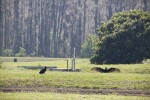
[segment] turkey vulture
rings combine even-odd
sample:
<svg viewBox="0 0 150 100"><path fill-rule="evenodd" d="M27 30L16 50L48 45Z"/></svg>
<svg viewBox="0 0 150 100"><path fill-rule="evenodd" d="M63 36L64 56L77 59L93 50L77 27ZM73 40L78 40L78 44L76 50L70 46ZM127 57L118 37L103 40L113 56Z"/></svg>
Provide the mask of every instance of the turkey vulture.
<svg viewBox="0 0 150 100"><path fill-rule="evenodd" d="M103 69L99 67L94 67L90 70L94 70L98 72L108 73L111 72L119 72L121 71L117 68L111 68L107 69L107 67L104 69Z"/></svg>
<svg viewBox="0 0 150 100"><path fill-rule="evenodd" d="M40 74L44 74L46 71L47 67L45 66L46 67L39 72Z"/></svg>

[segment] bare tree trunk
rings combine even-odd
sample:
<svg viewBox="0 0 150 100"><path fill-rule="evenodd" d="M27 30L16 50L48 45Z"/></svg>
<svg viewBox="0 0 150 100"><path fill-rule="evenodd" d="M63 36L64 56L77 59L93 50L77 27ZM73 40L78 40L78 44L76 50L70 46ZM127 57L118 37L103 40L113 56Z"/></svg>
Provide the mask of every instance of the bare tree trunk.
<svg viewBox="0 0 150 100"><path fill-rule="evenodd" d="M85 42L85 36L86 32L85 34L86 21L86 7L87 9L86 1L88 0L84 0L84 14L83 27L83 42Z"/></svg>
<svg viewBox="0 0 150 100"><path fill-rule="evenodd" d="M15 33L14 42L13 52L16 54L17 53L19 53L19 49L21 46L21 37L19 31L19 22L20 24L19 15L19 0L15 0L14 3L15 7L14 5L15 15L15 17L14 30L15 28L14 33Z"/></svg>
<svg viewBox="0 0 150 100"><path fill-rule="evenodd" d="M47 6L51 4L47 2L46 1L46 6L45 4L46 7L45 14L44 18L45 16L45 31L44 35L45 33L44 38L44 55L45 57L49 57L50 55L50 27L49 29L50 25L49 22L50 24L49 19L49 14L50 12L48 10L49 6Z"/></svg>
<svg viewBox="0 0 150 100"><path fill-rule="evenodd" d="M2 25L3 27L2 22L2 8L1 4L2 6L2 1L0 0L0 56L2 56L2 49L3 39L3 35L2 28L3 30Z"/></svg>

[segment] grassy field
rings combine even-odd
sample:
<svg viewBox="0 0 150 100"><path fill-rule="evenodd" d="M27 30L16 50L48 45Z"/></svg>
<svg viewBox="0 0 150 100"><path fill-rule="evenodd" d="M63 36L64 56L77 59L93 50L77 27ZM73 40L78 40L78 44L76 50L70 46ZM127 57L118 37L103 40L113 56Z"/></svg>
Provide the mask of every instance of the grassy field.
<svg viewBox="0 0 150 100"><path fill-rule="evenodd" d="M93 95L95 94L91 95L93 94L88 95L74 94L68 94L52 93L44 93L34 92L30 93L32 92L28 93L24 92L20 93L19 92L13 93L6 93L0 92L0 100L148 100L150 99L149 97L137 96L126 96L110 95Z"/></svg>
<svg viewBox="0 0 150 100"><path fill-rule="evenodd" d="M13 70L17 69L17 66L57 66L59 68L67 68L67 62L66 60L70 61L69 62L69 68L71 68L71 58L48 58L32 57L16 57L18 60L18 62L16 63L13 62L14 57L0 57L0 59L3 63L2 64L3 68L10 69L15 69ZM108 68L112 67L119 68L121 71L121 73L126 73L126 74L130 73L145 74L150 74L150 60L144 61L145 64L125 64L109 65L98 65L90 64L89 59L83 59L77 58L76 61L76 67L77 69L80 68L82 69L82 72L91 72L91 68L94 67L99 67L103 68L107 67Z"/></svg>
<svg viewBox="0 0 150 100"><path fill-rule="evenodd" d="M0 57L0 59L2 62L2 67L0 70L0 88L51 88L55 88L76 89L94 89L92 90L98 89L102 89L107 90L105 89L120 90L128 90L143 91L147 91L146 93L150 94L150 65L149 60L143 62L146 64L128 64L106 65L98 65L90 64L89 59L81 59L77 58L76 61L76 68L78 68L82 69L82 72L56 72L48 71L44 74L42 75L38 74L39 70L30 70L21 68L17 68L17 66L56 66L59 68L66 68L66 60L69 60L69 69L71 66L71 58L65 59L67 58L45 58L17 57L18 61L17 63L13 62L13 57ZM46 95L50 94L55 96L52 97L59 97L55 99L57 99L62 95L64 99L72 97L76 100L76 97L80 97L83 99L82 97L91 98L105 98L108 96L102 95L89 95L71 94L67 94L67 92L64 96L63 94L51 93L43 93L40 95ZM94 67L100 67L105 68L105 67L109 68L112 67L119 68L121 72L119 73L101 73L90 70ZM121 100L124 98L128 98L129 97L119 96L109 95L108 98L121 98ZM0 95L8 95L13 96L12 97L16 95L16 93L5 93L1 92ZM20 93L18 96L30 94L32 96L39 93ZM136 97L131 97L133 98L132 100L138 98ZM50 96L48 96L48 98L53 98ZM138 97L141 99L144 97ZM142 95L144 94L140 94L138 95ZM148 98L143 98L146 99Z"/></svg>
<svg viewBox="0 0 150 100"><path fill-rule="evenodd" d="M56 87L56 88L60 87L73 88L102 88L127 89L150 89L150 75L148 74L136 74L132 73L128 74L114 73L109 74L103 73L93 73L67 72L52 72L48 71L47 73L42 75L38 74L38 70L16 70L0 69L0 87Z"/></svg>

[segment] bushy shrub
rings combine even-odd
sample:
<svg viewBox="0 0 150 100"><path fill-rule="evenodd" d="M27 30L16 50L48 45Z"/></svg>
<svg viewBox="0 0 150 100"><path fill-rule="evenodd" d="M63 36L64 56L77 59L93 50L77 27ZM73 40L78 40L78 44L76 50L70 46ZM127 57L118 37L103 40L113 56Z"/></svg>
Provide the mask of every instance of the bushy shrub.
<svg viewBox="0 0 150 100"><path fill-rule="evenodd" d="M26 50L24 48L20 47L20 49L19 53L18 53L14 56L21 57L25 57L26 55Z"/></svg>
<svg viewBox="0 0 150 100"><path fill-rule="evenodd" d="M99 36L100 36L94 56L90 58L91 63L98 64L116 64L121 63L125 64L130 63L138 63L142 61L144 59L150 58L150 14L141 10L132 10L130 11L120 12L112 16L111 20L107 23L102 24L99 29Z"/></svg>
<svg viewBox="0 0 150 100"><path fill-rule="evenodd" d="M2 56L4 56L9 57L14 56L13 51L12 49L5 49L4 51L3 49Z"/></svg>
<svg viewBox="0 0 150 100"><path fill-rule="evenodd" d="M2 68L2 61L0 59L0 68Z"/></svg>

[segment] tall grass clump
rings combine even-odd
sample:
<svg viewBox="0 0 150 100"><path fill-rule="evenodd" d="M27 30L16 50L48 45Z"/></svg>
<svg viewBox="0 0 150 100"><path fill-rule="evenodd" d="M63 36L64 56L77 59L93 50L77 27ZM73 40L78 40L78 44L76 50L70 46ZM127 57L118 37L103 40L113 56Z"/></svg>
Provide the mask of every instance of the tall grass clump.
<svg viewBox="0 0 150 100"><path fill-rule="evenodd" d="M0 68L2 68L2 61L0 59Z"/></svg>

